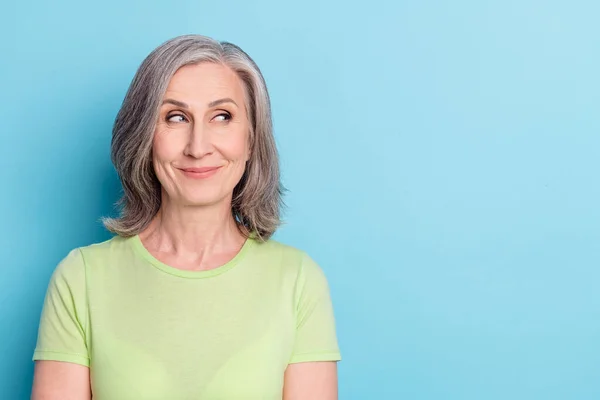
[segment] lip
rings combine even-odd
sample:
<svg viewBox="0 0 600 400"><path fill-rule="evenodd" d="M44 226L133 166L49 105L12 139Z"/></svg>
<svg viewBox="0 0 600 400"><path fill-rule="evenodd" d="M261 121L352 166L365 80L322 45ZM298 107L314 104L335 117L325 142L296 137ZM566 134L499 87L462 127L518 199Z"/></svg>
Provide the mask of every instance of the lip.
<svg viewBox="0 0 600 400"><path fill-rule="evenodd" d="M185 176L196 179L202 179L207 178L215 174L221 167L219 165L214 167L199 167L179 168Z"/></svg>

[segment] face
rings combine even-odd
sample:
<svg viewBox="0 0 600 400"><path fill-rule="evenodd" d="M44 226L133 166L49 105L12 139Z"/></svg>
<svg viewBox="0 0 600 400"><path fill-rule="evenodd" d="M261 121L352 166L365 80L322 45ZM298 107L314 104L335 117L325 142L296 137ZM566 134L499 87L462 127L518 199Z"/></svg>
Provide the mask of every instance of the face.
<svg viewBox="0 0 600 400"><path fill-rule="evenodd" d="M180 205L191 206L213 205L222 202L231 202L233 190L243 175L249 156L249 123L245 106L245 94L243 84L235 72L223 65L211 63L201 63L182 67L172 77L163 99L153 141L153 164L155 172L162 186L163 196L167 196L169 201Z"/></svg>

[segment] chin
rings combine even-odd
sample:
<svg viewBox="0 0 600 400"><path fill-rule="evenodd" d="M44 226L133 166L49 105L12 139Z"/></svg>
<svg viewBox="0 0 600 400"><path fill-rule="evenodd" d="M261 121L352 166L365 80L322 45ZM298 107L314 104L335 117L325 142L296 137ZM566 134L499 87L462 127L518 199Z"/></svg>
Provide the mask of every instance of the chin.
<svg viewBox="0 0 600 400"><path fill-rule="evenodd" d="M207 206L216 204L224 201L224 196L221 196L218 194L203 193L201 194L182 196L179 202L186 206Z"/></svg>

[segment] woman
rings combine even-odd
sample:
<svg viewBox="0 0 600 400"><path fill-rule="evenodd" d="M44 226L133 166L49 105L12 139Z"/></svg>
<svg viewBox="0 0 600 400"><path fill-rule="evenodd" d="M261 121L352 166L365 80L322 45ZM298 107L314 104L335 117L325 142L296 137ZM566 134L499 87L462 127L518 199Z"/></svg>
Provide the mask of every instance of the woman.
<svg viewBox="0 0 600 400"><path fill-rule="evenodd" d="M270 239L279 223L281 189L277 153L272 133L269 98L263 77L252 59L236 46L193 34L172 39L155 49L139 67L114 124L111 155L124 189L121 217L105 220L106 227L117 235L109 241L73 250L56 268L46 295L34 358L36 362L32 399L91 399L296 399L327 400L338 398L336 361L340 360L327 282L320 268L303 252Z"/></svg>

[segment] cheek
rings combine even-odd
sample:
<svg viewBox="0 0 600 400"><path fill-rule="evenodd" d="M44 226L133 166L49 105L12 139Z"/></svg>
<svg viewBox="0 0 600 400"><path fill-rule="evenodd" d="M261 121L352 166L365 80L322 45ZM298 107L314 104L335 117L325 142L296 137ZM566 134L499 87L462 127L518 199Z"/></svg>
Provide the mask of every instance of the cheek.
<svg viewBox="0 0 600 400"><path fill-rule="evenodd" d="M227 142L223 143L222 150L223 155L228 159L233 162L239 163L243 163L247 160L249 153L249 145L247 135L241 134L234 138L230 138Z"/></svg>
<svg viewBox="0 0 600 400"><path fill-rule="evenodd" d="M177 141L172 138L168 138L165 134L158 132L154 135L153 144L153 156L154 160L160 163L172 161L177 155L180 150Z"/></svg>
<svg viewBox="0 0 600 400"><path fill-rule="evenodd" d="M153 169L159 181L163 187L173 189L172 184L174 177L172 169L169 166L172 162L178 158L180 152L178 142L177 144L173 137L157 131L154 136L152 150Z"/></svg>
<svg viewBox="0 0 600 400"><path fill-rule="evenodd" d="M232 146L231 152L234 157L236 161L241 163L246 161L248 153L248 149L246 144L244 142L237 144L233 147Z"/></svg>

